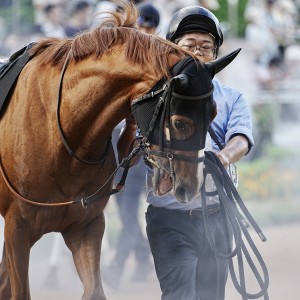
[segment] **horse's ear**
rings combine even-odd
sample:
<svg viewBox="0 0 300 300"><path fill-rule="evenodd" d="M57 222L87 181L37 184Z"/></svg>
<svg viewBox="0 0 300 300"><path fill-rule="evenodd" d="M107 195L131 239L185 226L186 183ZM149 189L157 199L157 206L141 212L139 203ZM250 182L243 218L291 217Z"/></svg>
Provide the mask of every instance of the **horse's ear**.
<svg viewBox="0 0 300 300"><path fill-rule="evenodd" d="M227 55L205 64L207 66L212 78L219 72L232 62L239 53L241 50L241 48L238 49L232 52Z"/></svg>
<svg viewBox="0 0 300 300"><path fill-rule="evenodd" d="M188 76L186 74L182 73L176 76L171 79L171 84L173 88L174 91L178 93L182 93L187 89L188 85Z"/></svg>

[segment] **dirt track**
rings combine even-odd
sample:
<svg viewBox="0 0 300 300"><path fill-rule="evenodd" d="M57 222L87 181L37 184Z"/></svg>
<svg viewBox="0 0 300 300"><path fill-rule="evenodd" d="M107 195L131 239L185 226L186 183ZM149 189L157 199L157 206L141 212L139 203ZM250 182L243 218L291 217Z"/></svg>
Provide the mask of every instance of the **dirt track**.
<svg viewBox="0 0 300 300"><path fill-rule="evenodd" d="M299 254L300 252L300 223L297 224L266 228L263 231L269 240L265 244L255 238L257 245L267 265L270 276L270 283L269 294L270 300L298 300L300 293L299 276L300 264ZM77 300L81 299L82 290L81 285L75 274L74 270L71 266L70 257L68 253L65 255L63 264L59 269L59 286L53 289L46 288L43 283L46 275L47 263L47 257L49 254L49 248L45 245L49 244L49 239L45 238L36 245L32 252L30 276L32 295L32 300ZM106 295L108 300L156 300L160 299L160 291L154 272L150 275L148 281L143 283L132 283L129 279L130 272L133 267L133 262L129 262L128 271L125 276L122 286L119 291L115 291L104 285ZM235 290L229 280L227 289L226 300L240 300L241 298ZM254 286L250 277L247 281L250 292L255 292Z"/></svg>

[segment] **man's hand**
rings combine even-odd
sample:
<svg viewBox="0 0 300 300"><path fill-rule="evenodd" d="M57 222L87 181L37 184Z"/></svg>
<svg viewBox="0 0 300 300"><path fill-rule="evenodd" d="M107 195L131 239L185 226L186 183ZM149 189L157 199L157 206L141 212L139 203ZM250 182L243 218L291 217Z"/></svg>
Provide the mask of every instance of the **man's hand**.
<svg viewBox="0 0 300 300"><path fill-rule="evenodd" d="M223 151L215 153L216 155L217 156L224 167L224 168L228 168L228 167L230 163L230 161L228 157L222 152Z"/></svg>

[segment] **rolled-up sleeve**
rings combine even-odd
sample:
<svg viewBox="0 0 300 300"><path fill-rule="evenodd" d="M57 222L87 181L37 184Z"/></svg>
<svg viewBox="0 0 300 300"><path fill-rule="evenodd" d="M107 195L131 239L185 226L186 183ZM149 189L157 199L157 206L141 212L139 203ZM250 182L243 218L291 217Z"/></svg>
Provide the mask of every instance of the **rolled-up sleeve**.
<svg viewBox="0 0 300 300"><path fill-rule="evenodd" d="M212 127L222 145L226 145L232 137L236 135L241 135L245 136L248 140L249 144L249 151L254 144L254 141L252 131L252 124L251 111L248 103L242 93L232 88L225 86L214 80L214 98L216 102L217 106L217 114L216 118L212 121ZM213 149L218 150L217 146L213 141Z"/></svg>

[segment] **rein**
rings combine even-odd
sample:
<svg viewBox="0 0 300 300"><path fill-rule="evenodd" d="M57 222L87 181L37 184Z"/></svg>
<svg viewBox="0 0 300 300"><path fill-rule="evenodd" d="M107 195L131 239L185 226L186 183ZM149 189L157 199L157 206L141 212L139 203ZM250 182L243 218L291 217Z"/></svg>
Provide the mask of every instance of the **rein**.
<svg viewBox="0 0 300 300"><path fill-rule="evenodd" d="M264 243L266 238L246 207L238 193L233 183L226 170L214 152L205 152L205 181L208 174L211 175L216 186L216 192L219 196L219 200L221 209L220 212L224 225L225 233L227 237L227 253L221 252L217 247L212 233L210 221L207 213L206 194L203 188L201 190L203 220L207 238L211 248L215 255L229 260L229 269L233 283L236 289L241 295L243 300L253 299L257 299L263 296L265 300L269 299L268 293L269 281L269 277L267 268L263 259L251 237L247 229L250 224ZM245 282L245 272L243 260L244 255L248 264L256 279L261 290L257 293L251 294L247 292ZM242 233L255 256L261 268L263 275L261 276L254 263L243 239ZM237 278L233 264L233 257L237 257L239 272L239 281ZM235 243L235 248L231 250L230 241L230 228L232 229Z"/></svg>
<svg viewBox="0 0 300 300"><path fill-rule="evenodd" d="M7 186L14 196L26 203L37 206L48 207L52 207L65 206L73 204L82 204L83 208L87 208L90 203L107 197L117 193L123 188L127 175L131 159L137 155L141 151L142 143L140 143L137 147L133 148L133 149L127 157L123 159L121 163L117 167L102 186L89 196L81 198L80 200L70 200L66 202L49 203L43 202L39 202L31 200L26 198L16 191L10 182L3 168L2 162L0 158L0 172ZM102 189L106 186L116 173L120 167L124 167L123 175L116 187L109 192L104 194L98 195Z"/></svg>
<svg viewBox="0 0 300 300"><path fill-rule="evenodd" d="M65 61L61 72L59 86L58 90L57 103L56 117L57 121L58 129L62 142L71 157L73 157L79 161L86 164L103 164L107 157L109 153L109 150L110 140L109 138L104 153L100 159L96 161L88 161L84 159L79 157L69 146L63 131L60 120L60 111L62 88L64 75L66 71L70 58L70 50Z"/></svg>

